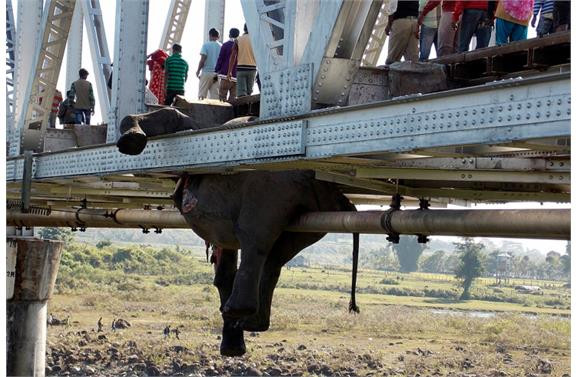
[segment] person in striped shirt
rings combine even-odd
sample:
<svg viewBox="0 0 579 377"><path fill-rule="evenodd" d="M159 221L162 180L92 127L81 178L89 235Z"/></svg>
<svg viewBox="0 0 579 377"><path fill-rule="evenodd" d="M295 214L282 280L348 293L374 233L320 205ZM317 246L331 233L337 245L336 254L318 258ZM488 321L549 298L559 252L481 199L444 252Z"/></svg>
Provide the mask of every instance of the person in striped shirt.
<svg viewBox="0 0 579 377"><path fill-rule="evenodd" d="M172 105L175 95L185 95L184 86L188 76L188 63L181 57L182 47L178 44L174 44L172 48L172 55L167 58L164 63L164 67L166 79L166 88L165 105Z"/></svg>
<svg viewBox="0 0 579 377"><path fill-rule="evenodd" d="M555 30L555 26L553 20L554 0L535 0L533 10L533 16L531 22L532 27L536 27L537 36L540 37L553 33ZM536 22L540 11L540 16L538 26Z"/></svg>

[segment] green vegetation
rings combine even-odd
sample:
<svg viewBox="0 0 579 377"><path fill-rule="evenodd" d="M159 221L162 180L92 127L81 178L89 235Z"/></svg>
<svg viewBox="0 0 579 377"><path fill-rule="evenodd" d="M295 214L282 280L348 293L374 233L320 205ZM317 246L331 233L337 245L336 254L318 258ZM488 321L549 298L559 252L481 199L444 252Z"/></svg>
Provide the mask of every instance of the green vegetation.
<svg viewBox="0 0 579 377"><path fill-rule="evenodd" d="M394 249L398 258L400 265L400 272L414 272L418 270L418 261L424 249L424 244L417 243L416 237L408 236L400 236L400 240L398 244L394 244Z"/></svg>
<svg viewBox="0 0 579 377"><path fill-rule="evenodd" d="M535 280L531 283L542 288L541 294L526 294L515 291L515 285L528 284L528 280L512 279L498 287L494 277L481 277L474 280L470 289L471 301L460 301L461 287L453 274L416 272L406 273L362 268L359 275L358 299L362 314L348 315L350 268L294 267L283 270L273 302L271 327L268 332L256 334L245 333L249 355L236 359L219 358L221 320L217 290L212 286L213 268L205 260L203 247L154 247L147 245L109 244L94 246L74 242L65 246L57 283L57 293L49 303L49 312L59 318L71 317L70 327L48 327L48 364L73 373L73 367L90 365L99 375L135 374L136 365L154 366L165 375L186 374L247 375L249 365L271 375L350 375L454 375L458 372L476 375L535 375L542 360L548 360L555 376L570 372L570 321L566 318L570 313L570 290L564 287L565 281ZM130 329L112 332L108 326L114 318L123 318L131 323ZM163 328L168 324L182 329L180 339L162 337ZM99 317L103 317L106 332L98 334L92 332ZM128 361L135 354L139 362ZM187 351L177 353L178 347Z"/></svg>
<svg viewBox="0 0 579 377"><path fill-rule="evenodd" d="M481 276L484 271L482 250L484 249L484 245L477 243L476 244L472 238L464 238L463 243L456 243L457 250L460 254L460 262L455 273L458 279L462 280L461 284L463 291L460 297L461 300L466 300L470 299L470 289L475 279Z"/></svg>

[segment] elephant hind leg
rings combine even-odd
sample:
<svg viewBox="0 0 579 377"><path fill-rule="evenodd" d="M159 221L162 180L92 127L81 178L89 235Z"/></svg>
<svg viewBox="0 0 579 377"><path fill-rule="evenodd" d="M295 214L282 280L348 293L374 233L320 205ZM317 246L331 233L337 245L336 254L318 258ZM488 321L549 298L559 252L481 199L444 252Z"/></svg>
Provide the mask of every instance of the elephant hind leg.
<svg viewBox="0 0 579 377"><path fill-rule="evenodd" d="M324 236L324 234L312 233L290 233L284 232L275 244L265 263L260 281L260 303L258 312L242 321L242 326L245 331L253 331L257 332L268 331L270 324L271 306L273 297L273 293L278 282L282 267L302 250L316 242Z"/></svg>
<svg viewBox="0 0 579 377"><path fill-rule="evenodd" d="M238 251L225 249L218 252L214 261L215 265L215 273L214 284L218 289L221 303L220 310L222 311L225 304L231 294L233 284L237 270ZM239 326L238 321L229 319L224 316L223 320L222 339L220 349L221 356L240 356L246 353L246 347L244 341L243 329Z"/></svg>

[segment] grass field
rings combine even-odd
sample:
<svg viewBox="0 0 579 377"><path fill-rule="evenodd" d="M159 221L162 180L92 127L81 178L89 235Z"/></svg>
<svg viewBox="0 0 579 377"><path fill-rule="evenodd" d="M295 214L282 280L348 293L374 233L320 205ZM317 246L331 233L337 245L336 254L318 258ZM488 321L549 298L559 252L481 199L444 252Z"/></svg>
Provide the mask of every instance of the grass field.
<svg viewBox="0 0 579 377"><path fill-rule="evenodd" d="M562 288L563 282L539 282L545 288L542 296L517 294L512 287L492 287L493 280L482 280L474 286L475 295L484 296L485 292L501 289L500 297L512 297L511 303L479 300L461 302L451 298L385 294L394 287L400 293L443 295L458 290L455 280L449 276L417 273L402 274L365 270L360 272L358 283L360 315L348 314L350 271L315 268L294 268L283 271L273 303L271 329L264 333L246 333L247 354L240 358L222 358L219 354L221 320L216 289L211 284L212 267L203 261L195 259L187 264L188 273L168 271L155 275L124 274L114 270L110 276L123 275L114 284L92 278L74 288L61 288L49 304L49 312L59 318L70 316L70 325L49 327L48 374L149 375L344 375L521 376L548 373L559 377L570 372L570 321L565 316L569 315L570 290ZM113 318L123 318L131 323L131 328L113 331L109 328ZM162 330L167 324L181 329L180 339L163 337ZM103 317L104 333L95 332L98 317Z"/></svg>

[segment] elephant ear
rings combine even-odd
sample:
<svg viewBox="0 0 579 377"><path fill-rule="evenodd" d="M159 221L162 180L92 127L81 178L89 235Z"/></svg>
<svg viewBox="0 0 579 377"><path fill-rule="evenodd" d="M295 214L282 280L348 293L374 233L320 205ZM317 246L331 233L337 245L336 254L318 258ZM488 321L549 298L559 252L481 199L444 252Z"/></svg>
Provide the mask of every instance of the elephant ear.
<svg viewBox="0 0 579 377"><path fill-rule="evenodd" d="M176 185L172 195L171 196L175 204L175 207L181 211L182 202L183 198L183 190L188 179L188 175L184 172L179 178L176 183Z"/></svg>

